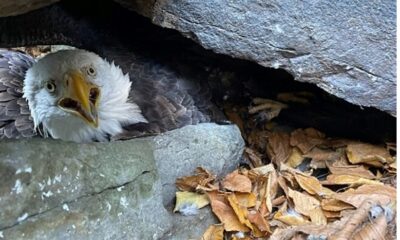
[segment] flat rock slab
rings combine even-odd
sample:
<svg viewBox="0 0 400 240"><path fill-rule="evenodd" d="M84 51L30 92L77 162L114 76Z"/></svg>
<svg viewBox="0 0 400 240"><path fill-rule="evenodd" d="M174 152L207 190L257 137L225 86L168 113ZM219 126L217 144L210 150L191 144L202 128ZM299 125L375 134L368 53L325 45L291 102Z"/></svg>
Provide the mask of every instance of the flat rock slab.
<svg viewBox="0 0 400 240"><path fill-rule="evenodd" d="M286 69L296 80L315 84L328 92L357 105L375 107L395 115L396 107L396 2L387 0L369 1L356 1L348 0L338 1L322 0L296 1L262 0L240 1L218 0L189 1L156 0L148 1L115 0L125 6L151 19L153 23L163 27L175 29L208 49L238 58L250 60L267 67Z"/></svg>
<svg viewBox="0 0 400 240"><path fill-rule="evenodd" d="M36 139L16 141L2 141L0 147L0 238L11 239L160 239L164 238L183 239L187 236L198 236L206 229L205 223L194 231L184 227L190 221L196 227L201 222L213 223L216 219L210 214L188 217L172 214L170 210L175 192L173 184L176 177L191 174L197 166L202 166L218 174L225 174L238 164L244 146L238 127L231 125L221 126L214 124L200 124L196 126L189 126L154 137L117 142L105 143L80 144L44 139Z"/></svg>

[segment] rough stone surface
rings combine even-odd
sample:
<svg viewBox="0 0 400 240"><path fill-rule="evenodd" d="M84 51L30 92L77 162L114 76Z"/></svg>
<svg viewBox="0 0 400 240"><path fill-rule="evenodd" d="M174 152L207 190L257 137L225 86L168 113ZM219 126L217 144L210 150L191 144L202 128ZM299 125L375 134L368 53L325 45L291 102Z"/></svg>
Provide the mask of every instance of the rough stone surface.
<svg viewBox="0 0 400 240"><path fill-rule="evenodd" d="M175 182L178 177L190 175L193 173L196 167L202 167L211 171L219 176L225 175L234 169L237 165L242 153L241 149L244 149L244 142L237 127L233 125L226 125L215 127L216 124L208 123L192 126L188 126L183 128L178 131L171 131L154 138L155 148L154 154L161 181L163 185L163 197L165 205L170 205L175 195L176 190L175 186Z"/></svg>
<svg viewBox="0 0 400 240"><path fill-rule="evenodd" d="M184 239L199 237L210 224L216 222L209 209L202 210L199 215L187 217L172 213L173 196L176 192L172 184L175 177L191 174L197 166L203 166L218 174L224 173L238 164L243 148L243 142L237 127L232 125L200 124L196 126L188 126L159 136L120 142L80 144L52 140L38 139L15 141L2 141L0 147L0 235L7 239Z"/></svg>
<svg viewBox="0 0 400 240"><path fill-rule="evenodd" d="M396 109L396 2L388 0L369 1L351 0L332 1L328 0L292 1L267 1L261 0L239 1L220 0L214 1L194 1L154 0L152 1L131 1L130 8L151 19L155 24L168 28L176 29L186 36L193 39L208 49L238 58L251 60L267 67L282 68L290 72L296 80L313 83L330 93L358 105L375 107L395 115ZM129 0L117 0L127 7Z"/></svg>
<svg viewBox="0 0 400 240"><path fill-rule="evenodd" d="M0 17L13 16L29 12L30 11L38 9L59 1L60 0L1 0L0 3Z"/></svg>

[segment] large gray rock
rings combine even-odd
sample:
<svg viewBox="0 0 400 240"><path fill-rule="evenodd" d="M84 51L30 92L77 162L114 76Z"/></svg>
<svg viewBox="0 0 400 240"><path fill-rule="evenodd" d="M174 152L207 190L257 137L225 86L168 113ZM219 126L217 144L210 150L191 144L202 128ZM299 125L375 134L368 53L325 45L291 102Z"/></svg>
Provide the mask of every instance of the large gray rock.
<svg viewBox="0 0 400 240"><path fill-rule="evenodd" d="M60 1L58 0L1 0L0 3L0 17L12 16L26 13L51 4Z"/></svg>
<svg viewBox="0 0 400 240"><path fill-rule="evenodd" d="M176 177L191 174L197 166L202 166L221 176L238 164L244 145L238 128L232 125L200 124L196 126L189 126L154 137L119 142L80 144L52 140L38 139L15 141L2 141L0 147L0 238L12 239L183 239L198 237L211 224L216 222L208 210L202 210L200 215L188 217L172 214L171 209L175 192L173 184Z"/></svg>
<svg viewBox="0 0 400 240"><path fill-rule="evenodd" d="M116 0L126 6L151 19L153 23L168 28L176 29L186 36L193 39L208 49L238 58L251 60L267 67L282 68L288 71L299 81L310 82L335 95L357 105L370 106L386 111L395 116L396 111L396 2L389 0L365 1L342 0L338 1L323 0L295 1L271 1L257 0L241 1L219 0L190 1L160 0L144 1Z"/></svg>

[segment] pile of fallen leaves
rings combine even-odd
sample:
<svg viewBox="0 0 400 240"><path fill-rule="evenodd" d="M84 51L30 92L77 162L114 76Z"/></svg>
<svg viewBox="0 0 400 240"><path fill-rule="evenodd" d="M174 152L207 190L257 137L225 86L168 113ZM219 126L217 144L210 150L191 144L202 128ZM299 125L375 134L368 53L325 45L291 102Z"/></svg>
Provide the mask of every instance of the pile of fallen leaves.
<svg viewBox="0 0 400 240"><path fill-rule="evenodd" d="M210 205L221 224L209 226L202 239L318 239L392 239L396 205L396 189L393 187L396 173L396 145L388 143L381 146L345 139L329 139L323 133L311 128L291 130L268 126L270 120L276 116L285 105L269 100L260 101L261 106L252 113L269 108L269 116L265 127L246 130L246 121L238 121L238 115L230 114L232 121L237 122L248 145L243 156L248 160L249 166L240 168L229 174L220 181L206 169L198 168L193 176L181 177L176 183L178 190L175 210L185 214L195 213L197 209Z"/></svg>

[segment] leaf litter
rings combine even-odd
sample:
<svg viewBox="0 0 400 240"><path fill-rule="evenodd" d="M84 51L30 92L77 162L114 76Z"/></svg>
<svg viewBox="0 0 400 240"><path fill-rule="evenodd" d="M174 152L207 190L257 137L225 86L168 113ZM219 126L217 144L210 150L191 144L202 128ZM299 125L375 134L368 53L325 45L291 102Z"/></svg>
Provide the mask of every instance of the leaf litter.
<svg viewBox="0 0 400 240"><path fill-rule="evenodd" d="M288 108L288 105L274 100L257 98L253 100L253 106L249 108L239 107L240 111L226 110L228 118L238 125L247 144L243 154L248 163L248 167L240 167L219 180L208 170L198 167L193 175L177 179L177 203L174 211L180 211L183 205L199 208L209 205L221 223L209 227L201 238L206 240L233 239L275 239L279 240L292 239L330 239L334 240L355 239L394 239L390 232L395 224L393 220L396 213L396 189L393 184L396 174L396 143L388 143L384 145L377 145L346 139L336 139L327 137L324 133L312 128L300 129L292 129L279 126L270 121L278 116L281 110ZM308 104L307 94L280 94L279 100ZM257 124L256 115L264 113L265 121L261 129Z"/></svg>

